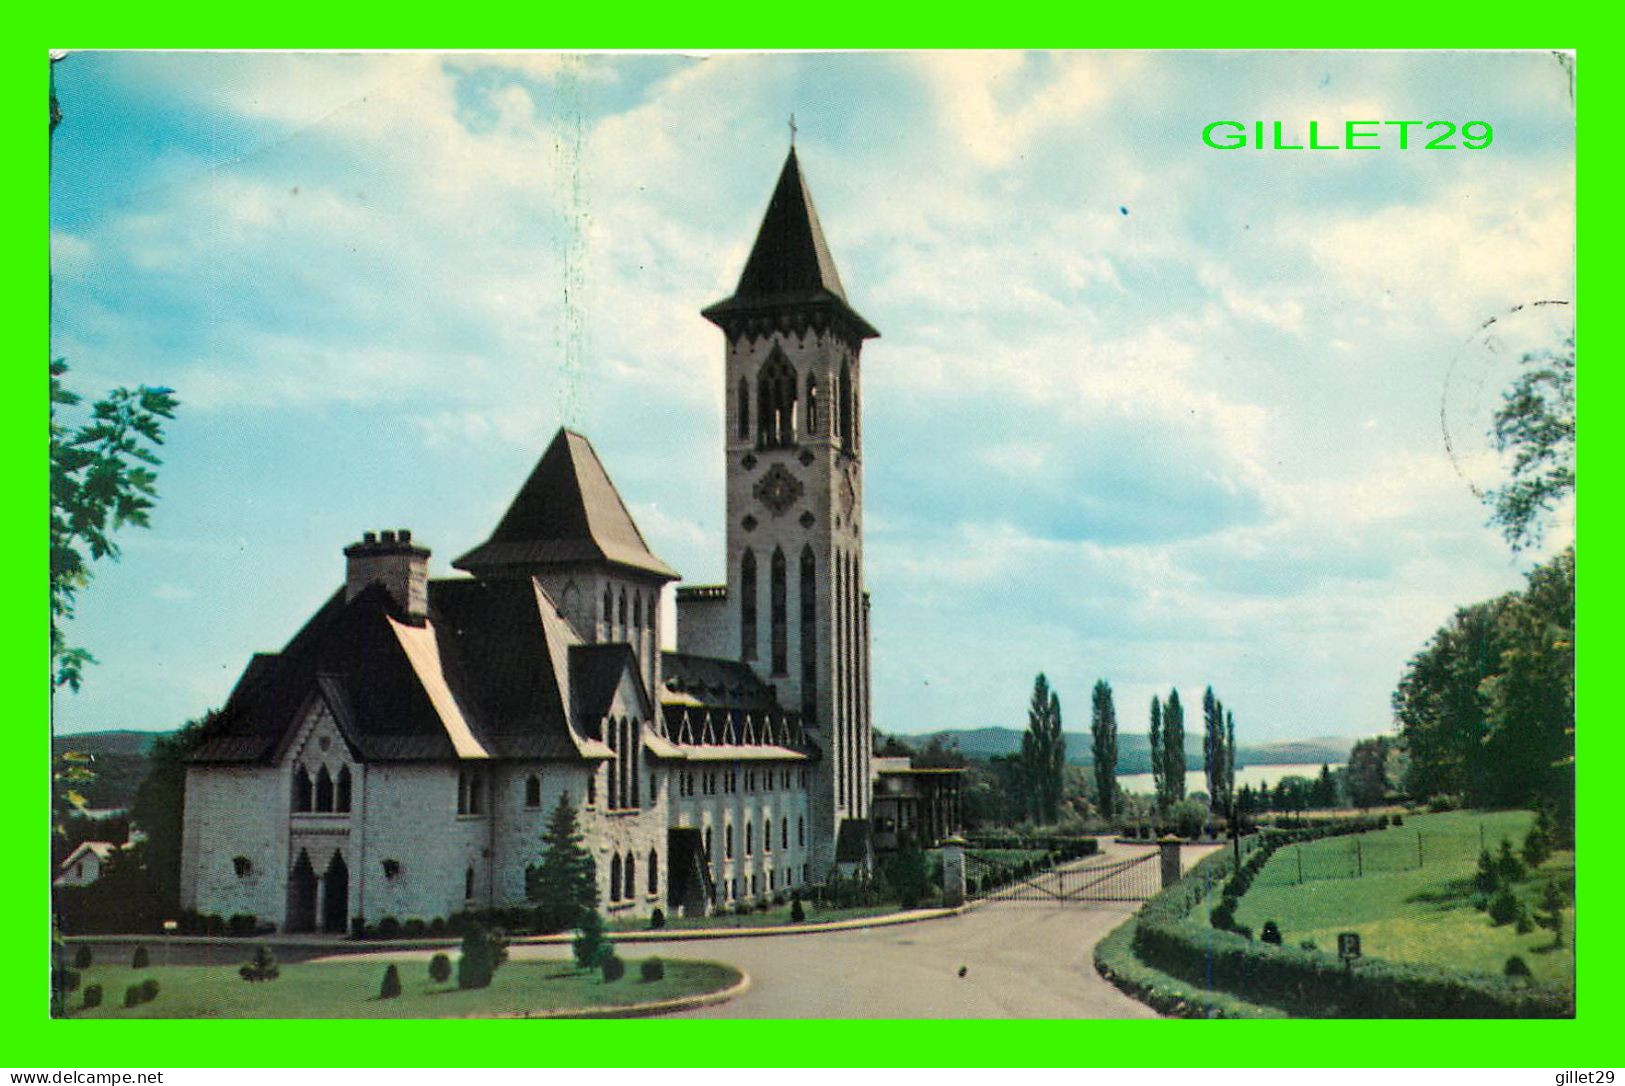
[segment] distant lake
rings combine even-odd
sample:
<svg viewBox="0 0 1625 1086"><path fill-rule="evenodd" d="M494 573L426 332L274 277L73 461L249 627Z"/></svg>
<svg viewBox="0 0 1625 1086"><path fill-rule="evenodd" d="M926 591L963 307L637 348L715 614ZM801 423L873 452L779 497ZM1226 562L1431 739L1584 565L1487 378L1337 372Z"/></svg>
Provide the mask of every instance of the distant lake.
<svg viewBox="0 0 1625 1086"><path fill-rule="evenodd" d="M1235 776L1237 789L1246 784L1255 789L1265 785L1273 787L1276 782L1287 776L1300 776L1312 780L1318 779L1321 763L1307 764L1252 765L1238 767ZM1119 786L1126 792L1150 795L1154 793L1154 779L1151 773L1118 775ZM1207 791L1207 784L1204 772L1199 769L1186 772L1186 792ZM1330 768L1336 770L1342 767L1343 763L1330 763Z"/></svg>

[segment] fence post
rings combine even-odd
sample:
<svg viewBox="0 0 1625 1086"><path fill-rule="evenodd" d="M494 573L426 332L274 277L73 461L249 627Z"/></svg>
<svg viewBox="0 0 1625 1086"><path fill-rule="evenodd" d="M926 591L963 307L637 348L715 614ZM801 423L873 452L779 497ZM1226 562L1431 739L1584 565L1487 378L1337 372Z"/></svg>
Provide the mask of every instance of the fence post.
<svg viewBox="0 0 1625 1086"><path fill-rule="evenodd" d="M951 908L963 905L966 899L966 869L964 849L967 841L955 834L945 839L942 844L944 904Z"/></svg>
<svg viewBox="0 0 1625 1086"><path fill-rule="evenodd" d="M1419 870L1424 867L1424 857L1423 850L1422 831L1417 830L1417 844L1418 866Z"/></svg>
<svg viewBox="0 0 1625 1086"><path fill-rule="evenodd" d="M1162 837L1159 842L1161 865L1161 884L1164 889L1176 883L1181 875L1180 853L1182 841L1180 837L1171 833Z"/></svg>
<svg viewBox="0 0 1625 1086"><path fill-rule="evenodd" d="M1295 846L1298 874L1298 882L1301 886L1304 880L1302 859L1301 842Z"/></svg>
<svg viewBox="0 0 1625 1086"><path fill-rule="evenodd" d="M1355 843L1357 863L1357 877L1363 877L1363 854L1361 844L1357 836L1354 843Z"/></svg>

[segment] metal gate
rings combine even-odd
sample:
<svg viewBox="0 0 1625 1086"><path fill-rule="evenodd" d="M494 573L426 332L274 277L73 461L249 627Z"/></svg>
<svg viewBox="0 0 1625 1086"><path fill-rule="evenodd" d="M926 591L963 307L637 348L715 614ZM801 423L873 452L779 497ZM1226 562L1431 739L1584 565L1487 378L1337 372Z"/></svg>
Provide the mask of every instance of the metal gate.
<svg viewBox="0 0 1625 1086"><path fill-rule="evenodd" d="M1123 859L1097 860L1014 876L1010 868L983 860L971 854L966 855L967 877L976 879L976 889L971 896L991 901L1036 901L1054 904L1121 901L1136 902L1145 900L1162 889L1157 851Z"/></svg>

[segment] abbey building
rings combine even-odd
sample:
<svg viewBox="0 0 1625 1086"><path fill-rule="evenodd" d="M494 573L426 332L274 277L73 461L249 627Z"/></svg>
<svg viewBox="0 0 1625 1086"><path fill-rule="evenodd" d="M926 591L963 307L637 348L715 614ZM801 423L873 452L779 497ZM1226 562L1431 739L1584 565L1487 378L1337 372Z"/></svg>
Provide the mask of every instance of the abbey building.
<svg viewBox="0 0 1625 1086"><path fill-rule="evenodd" d="M694 912L774 895L870 864L873 835L868 602L863 575L862 344L879 333L848 303L792 147L734 295L703 310L723 334L726 363L726 584L677 589L677 652L660 649L662 589L679 576L651 550L586 436L559 430L487 540L452 563L464 576L429 579L429 551L405 531L370 532L344 549L344 583L279 652L253 656L187 769L181 903L202 913L251 914L289 931L345 931L354 919L424 919L525 902L526 869L539 861L544 820L561 799L577 808L607 915Z"/></svg>

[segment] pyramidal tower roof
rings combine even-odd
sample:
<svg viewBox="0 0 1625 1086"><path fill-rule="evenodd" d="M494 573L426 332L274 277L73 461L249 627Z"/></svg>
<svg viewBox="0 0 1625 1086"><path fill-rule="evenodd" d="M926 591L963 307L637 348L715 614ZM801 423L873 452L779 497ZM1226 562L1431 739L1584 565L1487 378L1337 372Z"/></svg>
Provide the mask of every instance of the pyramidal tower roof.
<svg viewBox="0 0 1625 1086"><path fill-rule="evenodd" d="M518 573L537 566L605 562L676 580L680 576L651 552L588 439L561 427L488 540L453 562L453 566L476 574Z"/></svg>
<svg viewBox="0 0 1625 1086"><path fill-rule="evenodd" d="M847 298L792 145L733 296L704 309L703 315L719 325L732 315L749 311L819 304L835 307L855 321L862 338L878 337L879 333L853 310Z"/></svg>

